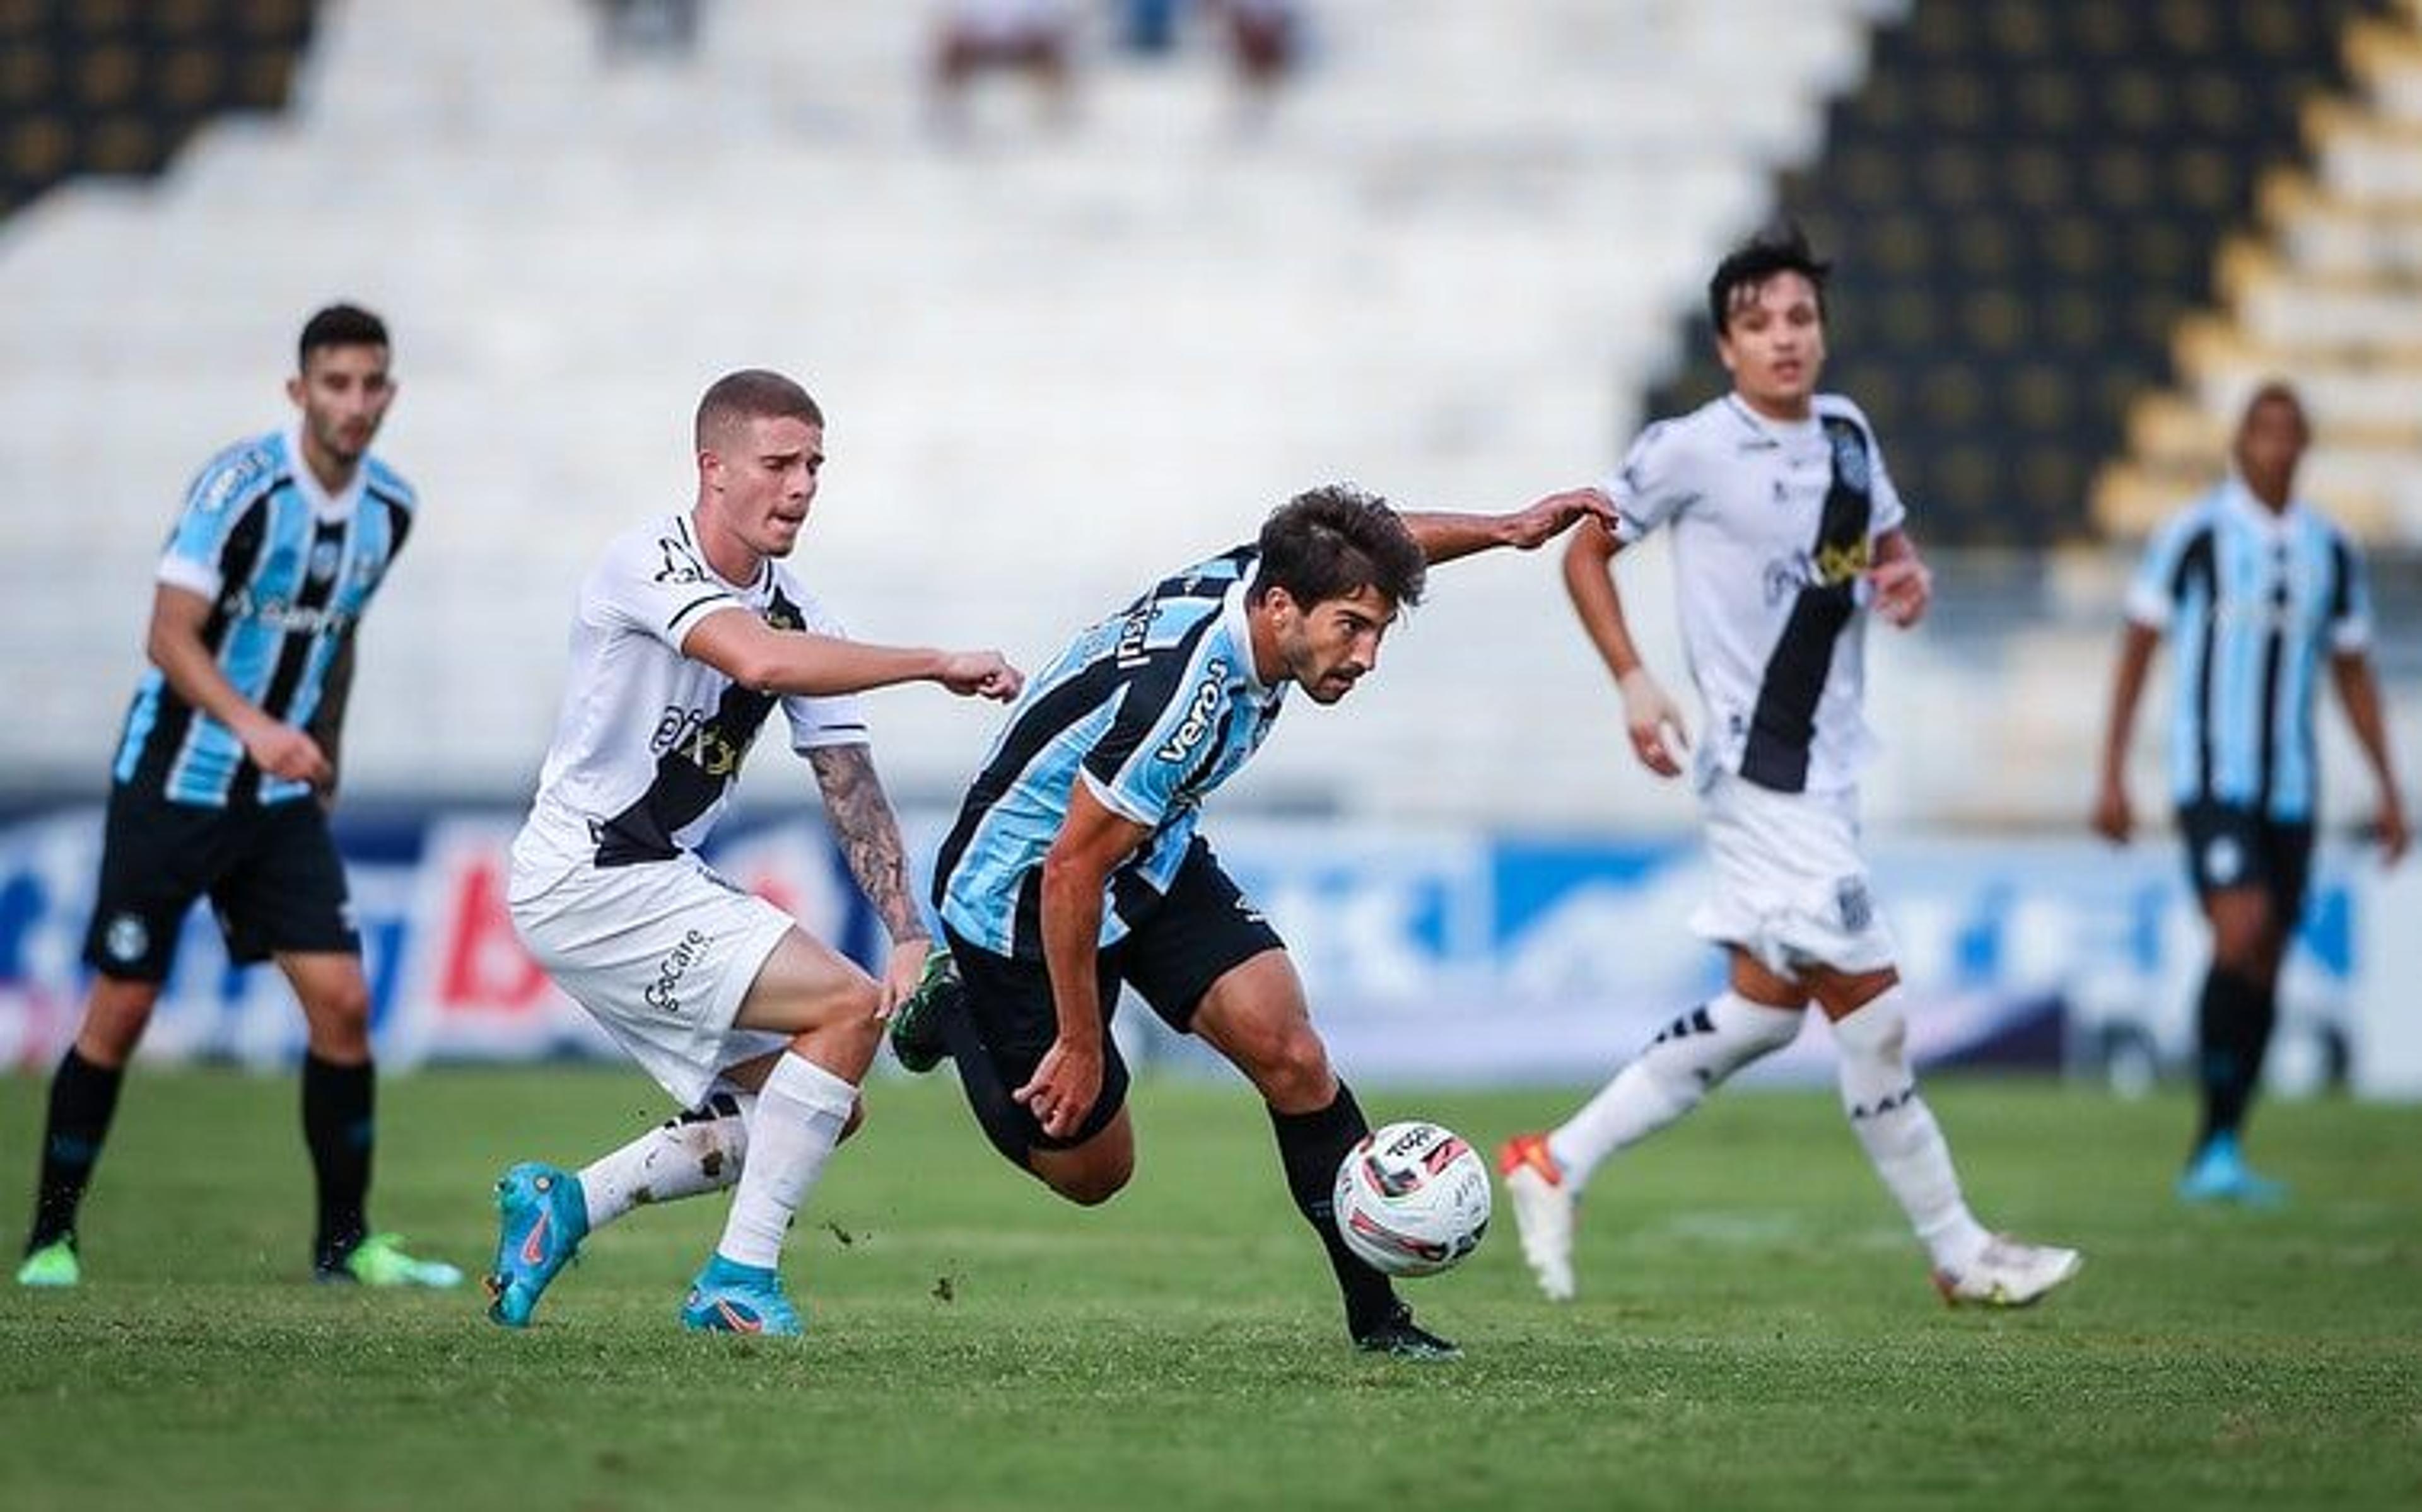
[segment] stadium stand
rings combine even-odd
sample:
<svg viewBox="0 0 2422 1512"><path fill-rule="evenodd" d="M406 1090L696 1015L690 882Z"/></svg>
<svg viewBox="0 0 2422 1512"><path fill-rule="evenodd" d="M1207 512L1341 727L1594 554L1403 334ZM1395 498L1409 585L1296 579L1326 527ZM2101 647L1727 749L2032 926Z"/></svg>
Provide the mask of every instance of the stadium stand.
<svg viewBox="0 0 2422 1512"><path fill-rule="evenodd" d="M686 497L685 416L707 379L744 363L795 370L830 408L834 459L806 562L858 631L878 637L995 641L1030 659L1172 563L1234 542L1291 491L1342 475L1421 505L1504 506L1602 471L1709 257L1761 216L1773 169L1815 151L1826 99L1858 82L1871 23L1903 0L1334 1L1315 64L1256 137L1237 139L1220 69L1091 68L1076 129L1046 133L1002 96L957 150L925 133L916 85L924 8L720 0L688 57L617 67L576 0L326 0L289 112L204 130L156 184L80 179L0 224L1 486L20 500L72 499L8 512L0 588L64 650L23 662L27 717L0 727L0 759L21 782L89 791L132 670L151 553L193 460L281 413L275 383L299 314L326 296L355 296L392 318L402 394L383 446L422 491L424 515L367 645L349 749L365 789L514 794L550 727L569 592L600 541L629 519ZM1470 812L1475 793L1505 788L1507 807L1595 803L1618 730L1542 559L1459 569L1350 718L1302 717L1255 774L1265 798L1403 812ZM904 792L940 794L965 777L987 715L904 694L880 707L886 772ZM1606 727L1569 743L1525 738L1585 698ZM1367 762L1372 749L1422 750L1422 762Z"/></svg>
<svg viewBox="0 0 2422 1512"><path fill-rule="evenodd" d="M2100 477L2095 495L2096 520L2115 536L2139 536L2205 484L2246 394L2269 376L2290 376L2303 389L2316 421L2316 447L2304 469L2307 488L2376 547L2422 548L2422 6L2401 0L2384 16L2362 19L2348 31L2345 53L2355 87L2341 95L2311 101L2300 116L2310 164L2271 171L2261 185L2259 224L2228 239L2217 259L2220 308L2184 322L2175 339L2178 387L2140 398L2129 413L2129 454Z"/></svg>
<svg viewBox="0 0 2422 1512"><path fill-rule="evenodd" d="M2030 547L2087 538L2094 470L2118 451L2131 405L2169 380L2172 337L2186 316L2210 302L2216 251L2252 211L2264 173L2298 156L2301 125L2317 96L2343 82L2340 41L2350 23L2379 9L2370 0L2224 7L2190 0L2112 6L2084 0L1920 0L1904 23L1879 34L1870 79L1835 105L1822 158L1784 180L1779 200L1836 259L1831 382L1861 399L1886 438L1896 477L1940 543ZM1654 411L1686 406L1718 388L1702 318L1684 343L1692 364L1649 399Z"/></svg>
<svg viewBox="0 0 2422 1512"><path fill-rule="evenodd" d="M277 109L285 103L301 52L308 43L312 13L306 0L0 0L0 219L71 175L138 176L157 174L196 129L224 111Z"/></svg>

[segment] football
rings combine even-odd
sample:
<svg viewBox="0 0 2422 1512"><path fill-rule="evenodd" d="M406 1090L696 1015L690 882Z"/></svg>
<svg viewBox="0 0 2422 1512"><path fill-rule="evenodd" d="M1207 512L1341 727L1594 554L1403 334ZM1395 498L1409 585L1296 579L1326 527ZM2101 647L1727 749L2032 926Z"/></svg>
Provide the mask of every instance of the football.
<svg viewBox="0 0 2422 1512"><path fill-rule="evenodd" d="M1486 1233L1492 1208L1491 1185L1484 1160L1465 1140L1437 1123L1416 1120L1392 1123L1368 1133L1347 1153L1336 1174L1333 1220L1347 1247L1372 1267L1392 1277L1432 1275L1454 1267L1476 1249Z"/></svg>

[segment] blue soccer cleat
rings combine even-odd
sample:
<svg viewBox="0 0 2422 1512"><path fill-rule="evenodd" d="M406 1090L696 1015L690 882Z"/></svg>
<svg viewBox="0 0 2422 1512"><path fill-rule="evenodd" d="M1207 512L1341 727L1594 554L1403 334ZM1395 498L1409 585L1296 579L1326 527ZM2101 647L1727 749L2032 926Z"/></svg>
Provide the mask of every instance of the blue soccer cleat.
<svg viewBox="0 0 2422 1512"><path fill-rule="evenodd" d="M574 1258L589 1229L585 1195L576 1176L544 1163L524 1162L511 1166L496 1183L499 1231L495 1264L484 1282L491 1297L488 1317L503 1327L526 1328L542 1295L562 1268Z"/></svg>
<svg viewBox="0 0 2422 1512"><path fill-rule="evenodd" d="M2273 1207L2284 1202L2287 1192L2281 1183L2256 1174L2245 1162L2236 1136L2225 1132L2215 1135L2195 1153L2177 1184L2179 1199L2192 1204L2232 1203L2251 1207Z"/></svg>
<svg viewBox="0 0 2422 1512"><path fill-rule="evenodd" d="M784 1291L778 1272L775 1269L748 1266L729 1260L718 1253L713 1255L696 1278L680 1312L683 1326L690 1331L794 1336L803 1333L802 1320Z"/></svg>

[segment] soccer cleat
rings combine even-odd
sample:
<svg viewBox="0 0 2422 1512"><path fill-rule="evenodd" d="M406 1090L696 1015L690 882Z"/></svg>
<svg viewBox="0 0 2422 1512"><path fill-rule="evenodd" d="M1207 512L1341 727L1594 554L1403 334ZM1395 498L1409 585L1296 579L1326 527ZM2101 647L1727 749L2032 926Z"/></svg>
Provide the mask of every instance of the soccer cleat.
<svg viewBox="0 0 2422 1512"><path fill-rule="evenodd" d="M935 1068L949 1053L941 1028L941 1015L956 1009L964 990L955 961L948 948L937 945L928 953L918 985L894 1009L889 1032L889 1044L898 1062L912 1073L922 1074Z"/></svg>
<svg viewBox="0 0 2422 1512"><path fill-rule="evenodd" d="M785 1293L779 1274L775 1269L747 1266L731 1261L716 1253L695 1279L681 1310L681 1322L689 1331L794 1336L804 1333L801 1318Z"/></svg>
<svg viewBox="0 0 2422 1512"><path fill-rule="evenodd" d="M1414 1321L1409 1307L1400 1302L1392 1314L1375 1328L1355 1337L1355 1347L1359 1351L1424 1362L1443 1362L1462 1359L1462 1350L1456 1345L1423 1329Z"/></svg>
<svg viewBox="0 0 2422 1512"><path fill-rule="evenodd" d="M2246 1165L2235 1136L2224 1133L2215 1135L2199 1149L2178 1182L2178 1196L2190 1204L2232 1203L2252 1207L2274 1207L2285 1200L2285 1188L2277 1181L2257 1175Z"/></svg>
<svg viewBox="0 0 2422 1512"><path fill-rule="evenodd" d="M1947 1304L1955 1307L1967 1303L1997 1307L2027 1307L2078 1273L2084 1258L2075 1249L2029 1244L2002 1236L1990 1237L1974 1260L1957 1271L1942 1267L1933 1271L1933 1282Z"/></svg>
<svg viewBox="0 0 2422 1512"><path fill-rule="evenodd" d="M336 1266L321 1269L318 1278L324 1281L350 1281L374 1287L417 1286L442 1289L457 1286L464 1279L461 1270L446 1262L419 1259L404 1252L399 1235L384 1233L366 1236Z"/></svg>
<svg viewBox="0 0 2422 1512"><path fill-rule="evenodd" d="M576 1175L536 1161L513 1164L495 1184L499 1226L495 1261L484 1283L490 1297L489 1318L504 1327L526 1328L543 1293L558 1272L574 1258L588 1229L585 1194Z"/></svg>
<svg viewBox="0 0 2422 1512"><path fill-rule="evenodd" d="M1571 1263L1576 1198L1543 1134L1528 1133L1515 1136L1499 1148L1499 1165L1502 1182L1511 1199L1522 1253L1546 1298L1557 1302L1571 1301L1577 1287Z"/></svg>
<svg viewBox="0 0 2422 1512"><path fill-rule="evenodd" d="M49 1288L70 1288L79 1286L81 1279L80 1262L72 1235L67 1235L28 1253L17 1271L16 1280L21 1286Z"/></svg>

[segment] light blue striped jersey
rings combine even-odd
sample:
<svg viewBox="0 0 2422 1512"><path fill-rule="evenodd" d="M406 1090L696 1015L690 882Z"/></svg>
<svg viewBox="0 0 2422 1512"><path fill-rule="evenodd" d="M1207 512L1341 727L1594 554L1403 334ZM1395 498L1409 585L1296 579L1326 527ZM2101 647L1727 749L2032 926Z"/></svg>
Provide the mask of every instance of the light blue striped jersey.
<svg viewBox="0 0 2422 1512"><path fill-rule="evenodd" d="M2174 656L2175 695L2169 758L2174 796L2180 804L2210 801L2248 807L2274 822L2309 822L2315 815L2319 785L2313 717L2323 655L2362 650L2369 644L2370 616L2361 553L2334 522L2302 501L2274 515L2232 476L2155 534L2128 593L2129 618L2167 633Z"/></svg>
<svg viewBox="0 0 2422 1512"><path fill-rule="evenodd" d="M317 711L327 670L406 538L417 499L401 476L374 457L365 457L351 485L338 496L326 495L303 461L299 428L291 427L234 444L215 456L194 479L156 574L161 583L198 593L212 603L201 637L233 689L276 720L303 726ZM115 782L180 802L208 806L291 801L308 794L307 785L260 773L228 726L185 703L156 665L146 668L126 718L114 766Z"/></svg>
<svg viewBox="0 0 2422 1512"><path fill-rule="evenodd" d="M1073 787L1080 779L1104 805L1154 833L1110 880L1099 943L1112 945L1165 894L1193 838L1201 800L1241 768L1264 740L1280 711L1285 685L1266 687L1255 676L1245 601L1260 553L1249 545L1192 567L1158 584L1119 615L1090 627L1029 684L985 758L936 861L934 900L944 920L964 938L1003 956L1040 959L1040 868L1065 818Z"/></svg>

